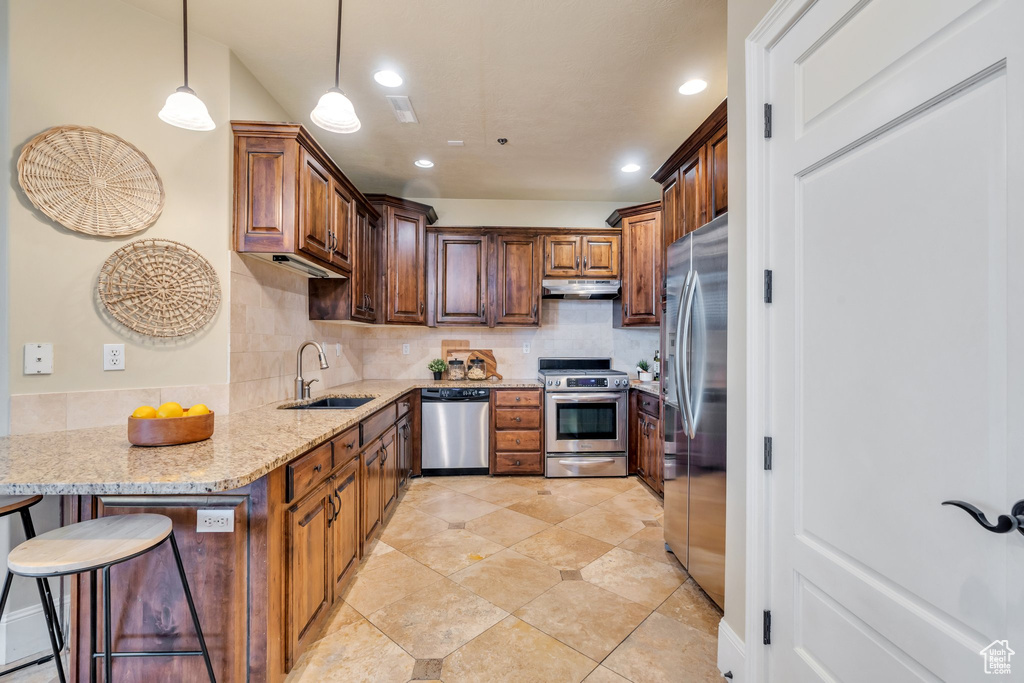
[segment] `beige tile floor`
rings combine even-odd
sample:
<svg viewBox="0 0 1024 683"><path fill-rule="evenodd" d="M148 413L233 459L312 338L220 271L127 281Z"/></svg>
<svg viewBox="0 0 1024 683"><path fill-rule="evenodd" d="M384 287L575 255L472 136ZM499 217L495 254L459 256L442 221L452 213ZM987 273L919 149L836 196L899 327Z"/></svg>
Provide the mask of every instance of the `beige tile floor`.
<svg viewBox="0 0 1024 683"><path fill-rule="evenodd" d="M722 680L715 664L720 613L663 546L661 502L634 479L546 480L542 478L436 477L413 480L323 631L287 678L287 683L421 681L546 683L663 682L696 683ZM7 678L12 683L47 683L55 679L53 665L44 665Z"/></svg>

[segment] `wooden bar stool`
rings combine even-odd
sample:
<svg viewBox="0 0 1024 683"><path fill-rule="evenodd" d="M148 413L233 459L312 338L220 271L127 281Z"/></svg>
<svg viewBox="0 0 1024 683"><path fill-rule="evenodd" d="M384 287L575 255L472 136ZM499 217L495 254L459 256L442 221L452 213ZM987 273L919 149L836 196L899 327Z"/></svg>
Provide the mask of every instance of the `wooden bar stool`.
<svg viewBox="0 0 1024 683"><path fill-rule="evenodd" d="M96 681L96 661L101 657L104 662L104 683L112 683L112 658L150 656L203 656L211 683L215 683L215 675L173 531L171 520L166 516L154 514L134 514L99 518L59 528L27 540L12 551L8 557L8 568L15 574L36 578L90 573L90 681ZM197 651L144 651L112 652L112 636L110 567L137 557L158 547L169 539L188 606L201 649ZM101 570L103 585L103 651L97 645L97 575ZM63 672L58 664L60 680L64 681Z"/></svg>
<svg viewBox="0 0 1024 683"><path fill-rule="evenodd" d="M31 666L41 664L54 658L62 681L64 680L60 654L64 646L63 636L48 581L44 578L37 578L36 582L44 617L46 621L53 654L42 657L1 672L0 677ZM32 539L36 536L29 508L40 502L44 496L37 495L28 497L24 496L0 496L0 518L19 513L26 539ZM0 597L0 618L4 613L12 585L14 573L8 571Z"/></svg>

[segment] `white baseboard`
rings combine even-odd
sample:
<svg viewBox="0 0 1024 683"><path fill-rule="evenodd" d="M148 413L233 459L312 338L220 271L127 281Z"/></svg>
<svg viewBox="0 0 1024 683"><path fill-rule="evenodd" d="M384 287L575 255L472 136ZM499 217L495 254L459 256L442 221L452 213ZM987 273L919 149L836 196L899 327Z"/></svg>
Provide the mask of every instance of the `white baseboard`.
<svg viewBox="0 0 1024 683"><path fill-rule="evenodd" d="M10 611L0 619L0 657L3 665L31 656L52 651L41 605L38 602L22 609ZM66 619L70 611L70 596L66 596L64 609L60 610L61 616L60 622L62 626L67 623ZM54 591L55 600L59 597L59 593ZM32 586L33 594L36 586Z"/></svg>
<svg viewBox="0 0 1024 683"><path fill-rule="evenodd" d="M731 672L733 683L755 683L744 681L745 665L745 647L744 643L723 619L719 623L717 664L719 669L722 673Z"/></svg>

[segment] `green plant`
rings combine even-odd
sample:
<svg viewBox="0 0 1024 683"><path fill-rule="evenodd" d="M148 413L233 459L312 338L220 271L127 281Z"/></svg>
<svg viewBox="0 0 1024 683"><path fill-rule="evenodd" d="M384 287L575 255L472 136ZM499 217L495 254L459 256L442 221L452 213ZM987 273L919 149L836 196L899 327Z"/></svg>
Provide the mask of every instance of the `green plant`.
<svg viewBox="0 0 1024 683"><path fill-rule="evenodd" d="M437 358L430 361L427 366L428 370L432 372L442 372L448 368L446 364L441 358Z"/></svg>
<svg viewBox="0 0 1024 683"><path fill-rule="evenodd" d="M642 359L637 362L637 368L641 371L646 372L650 372L650 364L646 359Z"/></svg>

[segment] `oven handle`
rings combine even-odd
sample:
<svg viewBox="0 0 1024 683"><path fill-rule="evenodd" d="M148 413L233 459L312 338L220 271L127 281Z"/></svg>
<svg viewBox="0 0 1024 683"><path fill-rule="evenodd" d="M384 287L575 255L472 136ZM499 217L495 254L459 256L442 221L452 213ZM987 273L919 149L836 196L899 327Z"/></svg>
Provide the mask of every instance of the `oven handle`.
<svg viewBox="0 0 1024 683"><path fill-rule="evenodd" d="M613 458L602 458L602 459L574 460L559 460L559 464L567 466L580 466L585 465L608 464L614 463L617 461Z"/></svg>
<svg viewBox="0 0 1024 683"><path fill-rule="evenodd" d="M549 394L549 398L555 402L604 402L610 400L618 401L626 397L624 392L618 393L569 393Z"/></svg>

